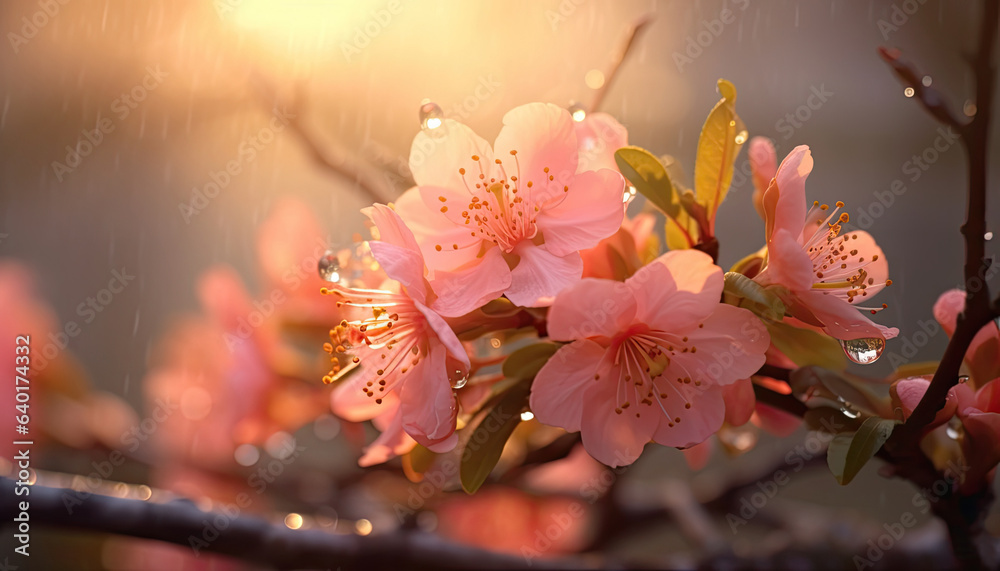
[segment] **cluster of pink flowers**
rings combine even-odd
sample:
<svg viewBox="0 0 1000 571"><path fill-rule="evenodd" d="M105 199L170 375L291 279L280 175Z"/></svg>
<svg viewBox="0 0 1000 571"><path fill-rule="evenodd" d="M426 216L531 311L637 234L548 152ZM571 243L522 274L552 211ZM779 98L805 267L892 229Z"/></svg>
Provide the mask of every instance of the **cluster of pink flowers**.
<svg viewBox="0 0 1000 571"><path fill-rule="evenodd" d="M446 118L438 129L418 133L409 162L416 185L391 205L377 204L365 210L372 228L371 252L388 279L380 289L356 289L330 283L324 290L344 313L344 320L331 331L334 369L327 381L336 381L356 365L358 369L339 383L333 395L334 412L351 421L374 420L383 434L367 448L361 464L379 463L421 445L438 453L453 449L460 440L456 432L475 411L463 407L462 386L477 369L462 341L511 326L508 320L493 328L485 305L503 303L506 312L521 312L531 320L538 335L559 347L533 378L528 406L538 422L581 433L583 445L593 458L613 467L633 463L649 441L684 449L703 443L726 423L743 424L756 417L751 379L767 361L786 359L771 344L766 317L723 302L724 272L709 255L693 248L660 254L652 214L626 218L628 183L616 167L614 152L627 144L627 131L609 115L593 113L578 121L564 108L534 102L509 111L492 146L461 123ZM867 233L843 230L848 216L818 205L807 212L804 183L813 165L808 147L796 147L777 169L773 146L758 139L751 146L759 209L766 222L766 249L744 273L780 298L787 308L784 322L842 339L891 338L897 330L878 326L852 305L888 285L885 256Z"/></svg>

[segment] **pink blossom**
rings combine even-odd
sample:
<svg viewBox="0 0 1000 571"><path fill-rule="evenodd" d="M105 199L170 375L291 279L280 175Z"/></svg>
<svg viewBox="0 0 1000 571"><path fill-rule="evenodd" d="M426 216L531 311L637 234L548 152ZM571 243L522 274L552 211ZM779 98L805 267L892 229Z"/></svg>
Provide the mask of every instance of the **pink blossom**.
<svg viewBox="0 0 1000 571"><path fill-rule="evenodd" d="M778 290L790 314L804 323L822 328L827 334L839 339L879 338L888 339L896 336L899 330L875 324L856 309L864 309L873 313L885 307L851 307L855 303L874 295L892 282L888 278L888 266L882 251L868 233L861 231L844 231L842 226L849 218L846 213L836 214L843 205L840 201L833 210L817 203L807 212L804 183L814 164L808 146L798 146L785 158L764 194L762 203L766 219L767 257L766 267L752 279L765 286L782 286Z"/></svg>
<svg viewBox="0 0 1000 571"><path fill-rule="evenodd" d="M492 147L465 125L446 119L443 137L421 132L414 140L409 163L417 186L406 194L419 196L420 202L407 195L396 206L418 241L432 279L437 279L437 272L470 272L466 295L486 299L506 295L515 305L544 307L562 289L580 278L583 266L579 251L593 246L619 229L623 218L622 199L624 180L619 173L606 169L578 172L578 143L573 120L567 110L550 104L533 103L518 107L505 114L503 127ZM442 298L455 291L443 291Z"/></svg>
<svg viewBox="0 0 1000 571"><path fill-rule="evenodd" d="M580 252L584 264L583 277L590 277L622 281L633 274L656 254L655 249L658 245L653 235L656 219L651 213L641 213L631 219L626 217L618 231L599 242L597 246Z"/></svg>
<svg viewBox="0 0 1000 571"><path fill-rule="evenodd" d="M338 299L337 306L362 313L361 317L349 323L345 320L331 334L338 346L329 348L335 354L351 351L362 369L339 385L332 396L334 412L348 420L357 421L377 418L384 434L366 451L362 464L378 463L413 446L410 438L437 452L451 450L457 442L456 428L457 408L451 385L453 378L467 376L470 366L467 353L455 334L441 316L428 306L436 296L432 284L426 280L423 258L411 232L391 208L376 204L368 211L380 239L371 243L373 254L389 275L398 281L402 288L399 292L347 288L337 285L326 291Z"/></svg>
<svg viewBox="0 0 1000 571"><path fill-rule="evenodd" d="M539 421L581 433L584 446L594 458L612 467L632 463L649 440L683 449L701 442L721 427L725 413L722 388L759 370L770 339L758 318L746 310L719 303L723 285L722 272L706 254L694 250L672 251L654 260L623 283L587 277L559 294L549 312L548 332L552 339L572 342L561 348L536 375L529 404Z"/></svg>
<svg viewBox="0 0 1000 571"><path fill-rule="evenodd" d="M964 359L975 387L979 386L1000 376L1000 328L995 321L991 321L978 332L969 345ZM933 312L935 317L950 338L953 334L956 326L958 315L965 309L966 293L961 290L955 289L943 293L934 305Z"/></svg>
<svg viewBox="0 0 1000 571"><path fill-rule="evenodd" d="M765 215L762 202L764 194L777 171L777 161L775 148L769 139L757 136L751 139L748 152L754 190L752 198L755 209L763 220Z"/></svg>
<svg viewBox="0 0 1000 571"><path fill-rule="evenodd" d="M618 170L614 155L617 150L628 145L628 132L614 117L608 114L599 112L586 114L582 120L573 122L578 143L579 157L577 172L590 171L596 171L602 169Z"/></svg>

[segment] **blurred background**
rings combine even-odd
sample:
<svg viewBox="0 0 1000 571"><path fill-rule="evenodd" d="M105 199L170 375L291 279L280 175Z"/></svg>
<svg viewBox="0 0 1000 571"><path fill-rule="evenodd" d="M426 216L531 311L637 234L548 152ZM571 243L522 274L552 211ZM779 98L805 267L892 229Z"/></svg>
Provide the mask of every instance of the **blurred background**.
<svg viewBox="0 0 1000 571"><path fill-rule="evenodd" d="M966 174L961 146L911 100L875 51L878 45L898 46L957 109L974 115L972 74L963 57L977 36L978 1L621 1L576 0L457 2L403 0L346 2L251 0L7 0L0 7L5 43L0 49L0 262L4 279L5 337L34 325L33 348L46 365L34 390L45 406L33 420L50 432L32 467L56 474L87 474L121 444L121 435L155 414L159 395L175 395L182 408L167 430L150 431L107 480L128 483L121 493L147 497L164 489L202 501L226 501L264 463L281 459L282 473L250 510L287 523L287 514L306 514L310 525L363 534L397 526L389 496L408 497L405 478L357 469L358 447L373 434L333 418L320 378L325 372L322 332L337 321L318 293L315 263L324 250L350 247L354 234L366 232L359 209L375 200L388 201L408 187L406 161L425 97L491 141L505 111L530 101L588 105L603 86L628 27L646 14L651 16L601 105L629 129L629 143L677 157L691 175L700 126L717 99L716 80L725 77L738 88L737 110L752 135L773 138L780 158L798 144L809 144L816 162L807 190L810 200L845 201L855 227L871 230L887 256L894 285L879 296L889 307L876 318L901 330L879 362L858 370L878 377L903 362L937 359L948 341L943 333L917 336L940 292L960 286ZM571 552L589 545L652 561L693 562L708 553L776 559L812 546L849 558L912 505L913 487L879 477L873 464L850 487L837 486L821 459L795 474L763 518L734 533L720 512L713 531L695 538L683 517L665 518L603 543L596 512L556 552ZM784 439L754 433L755 453L731 458L718 448L702 473L691 471L679 451L653 447L626 475L671 497L717 498L741 476L767 474L807 437L803 429ZM420 529L519 554L523 542L494 520L512 520L514 512L547 523L548 500L565 492L509 497L502 486L462 505L447 502L463 493L435 495ZM98 568L154 568L133 541L89 534L35 530L38 568ZM745 150L717 225L723 268L762 246L763 224L753 210ZM235 560L198 558L171 546L169 568L243 568ZM940 545L942 527L920 514L921 527L903 542ZM268 300L286 317L281 329L240 327L256 311L269 318ZM487 528L492 538L461 536L463 516ZM271 398L247 403L238 398L246 386L265 386ZM992 199L987 221L998 232L1000 205ZM990 516L990 531L1000 534L1000 517ZM207 369L219 372L216 385L206 381ZM6 533L0 543L9 554L13 544ZM363 492L337 493L361 482ZM898 178L906 191L889 190ZM288 323L299 327L289 342Z"/></svg>

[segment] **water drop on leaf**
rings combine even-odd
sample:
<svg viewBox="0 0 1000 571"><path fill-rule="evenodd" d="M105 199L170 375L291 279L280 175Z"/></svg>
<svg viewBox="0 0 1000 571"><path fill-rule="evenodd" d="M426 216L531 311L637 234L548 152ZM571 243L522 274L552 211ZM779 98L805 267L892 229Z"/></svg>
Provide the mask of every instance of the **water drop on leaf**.
<svg viewBox="0 0 1000 571"><path fill-rule="evenodd" d="M847 357L852 361L859 364L871 364L878 360L884 350L885 342L883 338L860 338L862 339L841 340L841 344Z"/></svg>

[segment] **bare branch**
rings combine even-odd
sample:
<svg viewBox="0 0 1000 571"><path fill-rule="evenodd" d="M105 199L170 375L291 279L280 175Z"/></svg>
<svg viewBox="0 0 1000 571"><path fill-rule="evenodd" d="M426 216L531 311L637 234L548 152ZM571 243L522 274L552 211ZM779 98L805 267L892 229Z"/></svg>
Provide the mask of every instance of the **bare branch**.
<svg viewBox="0 0 1000 571"><path fill-rule="evenodd" d="M599 110L607 93L617 76L636 39L640 33L646 26L652 22L653 18L652 14L646 14L635 21L628 29L624 40L620 48L617 52L609 70L605 77L605 81L601 87L597 89L589 108L589 112L595 112Z"/></svg>

